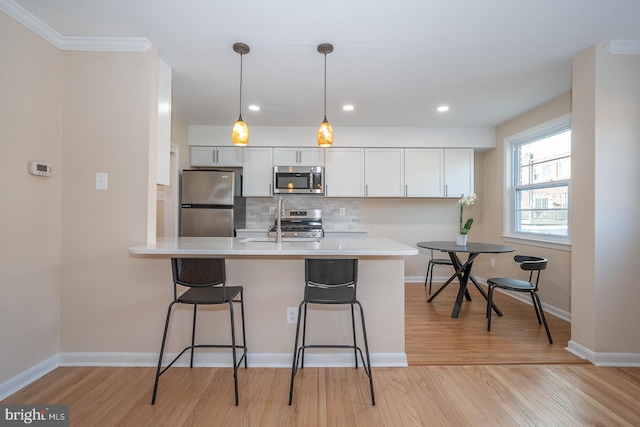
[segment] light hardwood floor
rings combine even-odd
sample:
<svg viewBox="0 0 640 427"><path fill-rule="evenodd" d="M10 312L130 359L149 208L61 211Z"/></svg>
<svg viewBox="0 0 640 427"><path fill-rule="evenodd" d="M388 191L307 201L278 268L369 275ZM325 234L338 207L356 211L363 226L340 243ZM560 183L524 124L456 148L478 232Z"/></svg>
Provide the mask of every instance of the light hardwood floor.
<svg viewBox="0 0 640 427"><path fill-rule="evenodd" d="M367 379L361 368L305 368L297 375L293 406L287 406L290 374L288 369L241 369L239 374L240 406L234 407L232 372L230 368L172 368L162 377L157 404L150 406L154 368L66 367L58 368L1 403L26 403L69 404L71 426L400 426L640 426L640 368L604 368L585 363L562 349L569 337L568 324L549 315L552 333L557 344L550 346L542 329L538 327L532 307L505 297L496 300L506 316L497 320L492 331L487 334L481 297L473 292L474 301L465 304L458 319L450 319L454 289L447 290L434 303L426 304L426 293L422 285L406 284L408 368L373 368L377 406L371 406Z"/></svg>

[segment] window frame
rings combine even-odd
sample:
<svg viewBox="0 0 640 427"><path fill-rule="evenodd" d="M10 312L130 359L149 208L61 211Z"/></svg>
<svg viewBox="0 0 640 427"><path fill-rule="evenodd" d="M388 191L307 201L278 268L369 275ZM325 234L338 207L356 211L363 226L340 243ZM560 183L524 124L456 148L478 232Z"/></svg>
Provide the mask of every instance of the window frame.
<svg viewBox="0 0 640 427"><path fill-rule="evenodd" d="M571 129L571 113L562 116L504 138L505 173L504 180L505 185L504 200L503 233L503 241L569 251L571 247L570 201L571 197L571 178L546 183L526 185L530 188L547 188L557 186L567 186L567 236L562 236L516 231L516 208L517 204L516 189L524 187L516 184L515 174L517 165L515 155L517 146L553 135Z"/></svg>

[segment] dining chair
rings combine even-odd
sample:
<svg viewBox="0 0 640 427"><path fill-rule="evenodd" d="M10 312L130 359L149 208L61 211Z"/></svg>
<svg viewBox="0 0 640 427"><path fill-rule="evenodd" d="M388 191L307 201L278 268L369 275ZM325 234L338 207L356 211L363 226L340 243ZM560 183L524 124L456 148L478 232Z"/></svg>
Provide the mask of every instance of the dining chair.
<svg viewBox="0 0 640 427"><path fill-rule="evenodd" d="M552 338L549 329L539 297L537 293L540 274L547 266L547 259L539 257L522 255L516 255L513 260L520 264L521 269L529 272L529 281L510 278L492 278L488 279L488 302L486 315L488 319L487 326L487 331L490 331L491 325L492 309L491 311L494 290L497 288L505 290L530 293L539 324L544 324L549 343L553 344Z"/></svg>
<svg viewBox="0 0 640 427"><path fill-rule="evenodd" d="M247 368L247 353L244 314L243 291L243 286L226 286L226 279L225 258L171 258L174 288L174 297L168 308L157 368L151 405L155 404L160 376L166 372L187 350L191 350L190 361L190 368L193 368L194 352L195 348L230 348L232 356L235 396L235 406L239 405L238 388L238 368L243 361L245 369ZM231 344L195 344L197 309L199 305L220 305L227 304L230 312L231 338ZM191 344L183 349L166 367L162 368L163 358L172 309L175 304L185 304L193 306L193 315L191 337ZM239 303L241 311L242 345L236 343L234 312L234 303ZM178 286L188 287L186 291L179 295ZM236 356L238 349L242 350L240 357ZM216 328L215 324L210 328Z"/></svg>
<svg viewBox="0 0 640 427"><path fill-rule="evenodd" d="M433 272L435 266L453 266L451 259L447 258L434 258L434 250L430 248L430 259L428 262L427 270L425 280L425 287L427 284L427 280L429 283L429 287L428 292L430 296L432 289Z"/></svg>
<svg viewBox="0 0 640 427"><path fill-rule="evenodd" d="M289 405L292 404L294 384L294 380L299 367L304 369L304 357L306 349L324 348L336 348L353 349L355 358L355 367L358 368L358 355L362 361L363 367L369 379L372 405L375 405L375 399L368 343L363 305L356 299L358 263L358 259L328 259L305 259L305 278L304 297L299 306L293 358L289 399ZM307 309L309 304L350 305L351 313L351 323L353 338L353 345L339 344L333 344L311 345L306 343ZM354 305L358 305L361 316L361 324L365 351L364 356L361 348L357 345L355 323ZM302 346L298 347L301 317L304 317L303 323Z"/></svg>

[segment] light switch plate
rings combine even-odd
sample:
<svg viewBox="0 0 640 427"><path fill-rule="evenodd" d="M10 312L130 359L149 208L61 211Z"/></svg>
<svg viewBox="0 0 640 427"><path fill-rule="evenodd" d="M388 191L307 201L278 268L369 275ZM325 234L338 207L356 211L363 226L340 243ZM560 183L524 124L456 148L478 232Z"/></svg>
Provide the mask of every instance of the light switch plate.
<svg viewBox="0 0 640 427"><path fill-rule="evenodd" d="M108 174L106 173L96 173L96 189L99 190L107 190L108 186Z"/></svg>

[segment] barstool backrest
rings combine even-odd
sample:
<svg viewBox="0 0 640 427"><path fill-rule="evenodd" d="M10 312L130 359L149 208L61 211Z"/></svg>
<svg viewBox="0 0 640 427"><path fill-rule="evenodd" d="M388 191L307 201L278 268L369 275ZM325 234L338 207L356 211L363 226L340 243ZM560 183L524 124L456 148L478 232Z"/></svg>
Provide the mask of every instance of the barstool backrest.
<svg viewBox="0 0 640 427"><path fill-rule="evenodd" d="M308 301L312 294L315 296L311 299L320 299L326 302L336 302L341 301L348 303L355 301L356 293L358 263L357 259L308 259L305 259L305 299ZM314 292L310 292L310 288L317 290L323 289L321 293Z"/></svg>
<svg viewBox="0 0 640 427"><path fill-rule="evenodd" d="M177 298L177 285L192 287L209 287L222 284L224 287L226 279L225 258L172 258L172 264L174 287L174 299Z"/></svg>

